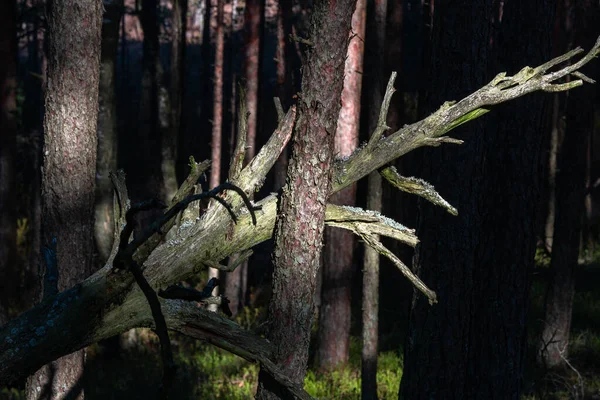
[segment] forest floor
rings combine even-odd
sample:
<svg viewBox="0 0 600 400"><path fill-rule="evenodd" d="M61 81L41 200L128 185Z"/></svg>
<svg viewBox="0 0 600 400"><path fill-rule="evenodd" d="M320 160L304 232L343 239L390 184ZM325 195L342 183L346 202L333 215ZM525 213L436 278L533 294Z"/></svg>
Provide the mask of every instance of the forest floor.
<svg viewBox="0 0 600 400"><path fill-rule="evenodd" d="M600 263L594 262L580 265L576 272L576 289L568 360L569 366L556 370L546 370L535 365L535 352L542 325L544 299L549 271L546 257L540 254L536 258L537 266L533 274L528 331L529 340L523 400L562 399L600 399L600 291L597 286L600 281ZM93 345L89 348L84 383L86 399L141 399L154 398L162 373L158 341L149 329L137 329L134 333L122 335L120 340ZM178 377L173 389L172 398L183 399L252 399L256 389L258 372L257 366L227 352L185 337L172 334L178 372ZM345 367L329 372L321 372L309 368L304 387L313 397L321 399L360 399L360 339L352 337L350 360ZM399 344L404 342L401 332L405 332L405 323L401 326L386 327L390 332L383 335L380 341L383 349L379 356L378 375L378 394L380 399L396 399L403 369L402 350ZM245 308L237 320L243 326L252 330L259 328L264 317L264 308ZM0 390L0 399L15 400L24 399L22 388L4 389ZM406 315L397 309L393 319L400 322ZM600 255L593 259L600 260Z"/></svg>

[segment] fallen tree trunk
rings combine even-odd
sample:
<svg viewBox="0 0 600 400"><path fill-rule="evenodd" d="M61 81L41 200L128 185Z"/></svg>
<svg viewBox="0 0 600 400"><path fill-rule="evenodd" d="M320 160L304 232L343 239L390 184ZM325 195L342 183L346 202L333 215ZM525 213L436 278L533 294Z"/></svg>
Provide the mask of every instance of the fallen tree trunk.
<svg viewBox="0 0 600 400"><path fill-rule="evenodd" d="M129 271L112 268L115 251L105 267L81 283L48 299L0 328L0 385L6 385L33 372L45 363L105 338L124 332L135 327L154 327L153 316L145 298ZM459 102L447 102L431 116L385 137L385 120L393 87L393 77L388 86L378 126L368 143L347 159L336 161L331 194L338 191L377 169L381 169L385 178L398 180L398 176L382 166L420 146L436 146L446 143L461 143L443 135L459 125L487 113L490 106L539 90L552 92L570 89L592 80L576 71L600 52L600 37L592 50L580 60L555 72L547 72L553 67L572 58L584 50L576 49L537 68L525 68L512 77L500 74L487 85ZM144 275L156 292L190 277L203 268L210 267L227 270L219 261L234 253L243 251L270 238L273 232L277 208L277 195L273 194L253 204L261 209L256 212L256 226L241 198L232 191L228 191L222 196L239 218L235 224L227 209L212 201L204 215L197 221L187 221L173 228L177 231L158 246L164 235L155 232L135 253L134 258L143 268ZM161 299L161 307L169 328L205 340L254 362L258 362L277 378L277 371L271 363L272 347L267 341L247 332L222 316L194 307L180 300ZM388 235L414 246L418 242L414 232L379 215L358 209L328 206L326 223L352 230L367 240L370 234ZM259 188L290 138L295 118L295 108L291 107L268 142L247 166L230 182L248 193L253 193ZM407 269L400 267L420 290L435 303L435 294ZM432 197L433 188L417 180L415 184L426 192L422 195ZM552 83L570 74L578 79L566 83ZM386 249L373 241L373 246L388 256ZM304 394L289 386L296 396L306 398Z"/></svg>

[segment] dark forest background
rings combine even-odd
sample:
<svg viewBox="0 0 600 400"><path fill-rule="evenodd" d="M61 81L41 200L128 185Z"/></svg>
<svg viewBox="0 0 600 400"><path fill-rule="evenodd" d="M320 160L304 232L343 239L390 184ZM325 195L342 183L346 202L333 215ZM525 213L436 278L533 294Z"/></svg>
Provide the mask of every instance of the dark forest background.
<svg viewBox="0 0 600 400"><path fill-rule="evenodd" d="M419 149L398 160L394 166L402 175L425 178L459 211L456 217L370 177L331 200L339 203L377 210L411 228L418 228L422 256L413 260L413 250L390 240L383 243L439 293L440 304L429 306L425 299L413 300L413 288L392 263L382 257L376 292L375 352L379 354L376 388L366 388L382 398L397 398L403 376L402 399L419 390L408 382L436 381L461 398L490 398L464 388L484 376L517 387L523 398L598 398L600 394L600 206L600 92L596 83L565 92L536 94L494 107L491 113L452 132L466 144ZM104 265L112 245L112 187L107 173L124 169L132 202L155 198L168 202L189 172L190 160L212 160L212 168L201 181L204 191L225 181L244 108L249 111L247 156L249 160L277 128L278 112L274 98L279 97L284 111L294 104L301 89L303 55L313 4L308 0L105 0L102 33L96 183L94 271ZM369 137L386 82L393 70L399 72L387 122L392 132L429 115L446 100L457 100L485 85L501 70L513 74L526 65L535 66L579 46L589 49L600 34L600 7L597 2L577 0L531 1L517 7L510 0L477 2L358 0L348 58L354 71L353 86L340 99L352 125L344 137L338 121L337 157L347 157ZM0 10L0 80L3 119L0 128L0 325L33 306L40 295L41 172L47 55L45 0L3 0ZM308 373L304 388L317 398L361 398L361 350L364 357L365 335L364 269L370 259L361 242L332 228L326 228ZM156 340L148 330L139 329L88 348L84 385L87 398L142 398L152 395L151 385L160 377ZM256 392L258 368L226 353L175 335L176 354L180 370L175 398L249 398ZM235 319L245 327L263 333L270 293L272 240L258 246L248 261L229 274L220 274ZM511 348L494 330L493 318L510 318L525 344L511 376L493 378L495 357L475 361L455 348L465 339L473 353L494 346ZM256 198L279 191L285 182L288 156L284 151ZM1 390L1 398L31 398L24 394L25 381ZM184 285L201 287L217 272L210 270ZM534 240L507 228L532 223ZM600 79L600 62L594 61L583 71L593 79ZM461 367L468 371L461 382L443 374ZM471 315L468 340L462 337L466 313ZM157 216L150 212L139 217L142 226ZM420 345L419 335L427 336L435 345ZM429 359L428 367L408 368ZM418 322L414 314L430 315ZM436 363L452 365L437 370Z"/></svg>

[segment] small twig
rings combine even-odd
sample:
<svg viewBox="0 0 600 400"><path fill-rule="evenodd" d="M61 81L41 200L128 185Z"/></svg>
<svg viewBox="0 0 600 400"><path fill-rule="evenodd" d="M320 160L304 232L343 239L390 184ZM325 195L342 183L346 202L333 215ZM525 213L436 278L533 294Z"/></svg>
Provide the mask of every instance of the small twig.
<svg viewBox="0 0 600 400"><path fill-rule="evenodd" d="M389 79L383 101L382 102L379 114L377 125L374 131L371 136L367 145L367 149L371 148L377 144L381 139L382 135L391 128L386 124L387 116L392 96L395 91L394 87L394 83L397 76L397 72L393 71Z"/></svg>
<svg viewBox="0 0 600 400"><path fill-rule="evenodd" d="M395 167L391 166L381 170L380 173L387 181L397 188L405 192L417 195L429 201L434 204L444 208L451 214L455 216L458 215L457 209L447 202L435 189L433 185L421 179L412 177L404 177L399 174Z"/></svg>
<svg viewBox="0 0 600 400"><path fill-rule="evenodd" d="M59 275L57 257L57 239L52 237L50 244L42 249L46 267L44 276L43 299L47 299L58 294L58 281Z"/></svg>
<svg viewBox="0 0 600 400"><path fill-rule="evenodd" d="M428 297L430 305L437 303L437 296L435 292L430 289L399 259L389 250L373 235L365 231L358 227L357 232L365 242L374 249L392 261L400 270L403 275L421 292Z"/></svg>
<svg viewBox="0 0 600 400"><path fill-rule="evenodd" d="M274 103L277 113L278 124L280 124L284 118L285 117L285 113L280 99L279 97L274 97Z"/></svg>
<svg viewBox="0 0 600 400"><path fill-rule="evenodd" d="M230 161L229 180L232 181L238 177L243 167L246 152L246 148L248 129L248 119L250 114L247 110L246 97L244 88L240 85L239 89L240 95L239 101L238 126L238 132L236 146Z"/></svg>
<svg viewBox="0 0 600 400"><path fill-rule="evenodd" d="M327 203L325 217L326 225L349 230L358 235L363 232L373 235L379 235L392 238L413 247L417 245L419 241L413 229L410 229L387 217L378 212L370 210L365 210L357 207L341 206Z"/></svg>
<svg viewBox="0 0 600 400"><path fill-rule="evenodd" d="M290 34L289 36L290 40L300 43L304 44L310 47L314 47L314 43L306 39L300 37L294 34Z"/></svg>
<svg viewBox="0 0 600 400"><path fill-rule="evenodd" d="M455 144L460 145L461 145L465 142L462 140L444 136L441 137L433 138L429 138L425 140L424 144L428 146L437 147L445 143Z"/></svg>

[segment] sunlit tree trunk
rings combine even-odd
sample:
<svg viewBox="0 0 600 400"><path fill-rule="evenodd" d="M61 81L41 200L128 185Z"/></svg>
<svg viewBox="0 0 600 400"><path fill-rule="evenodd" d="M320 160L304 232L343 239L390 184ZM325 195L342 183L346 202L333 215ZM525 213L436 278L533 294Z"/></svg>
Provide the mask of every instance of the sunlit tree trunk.
<svg viewBox="0 0 600 400"><path fill-rule="evenodd" d="M98 0L51 0L48 5L48 55L47 86L45 94L44 141L44 161L42 185L42 229L44 245L49 245L55 237L57 243L58 275L58 290L69 288L81 281L90 273L92 264L94 203L95 195L96 139L102 12L102 2ZM83 398L80 380L83 371L84 351L80 351L61 358L42 368L28 380L27 399L61 399L68 393L74 398Z"/></svg>
<svg viewBox="0 0 600 400"><path fill-rule="evenodd" d="M306 51L306 61L303 68L302 93L299 99L292 152L288 170L288 179L283 191L275 232L273 291L269 306L269 329L267 337L277 348L274 360L279 368L296 384L302 384L306 372L311 328L314 315L313 297L315 289L323 236L325 206L330 189L336 124L338 118L343 81L343 73L355 0L327 1L315 1L309 37L312 45ZM260 372L257 399L275 399L282 398L281 388L264 372Z"/></svg>
<svg viewBox="0 0 600 400"><path fill-rule="evenodd" d="M16 5L14 0L7 0L0 3L0 60L4 60L0 64L0 325L7 323L9 302L17 293L11 289L16 287L15 279L11 277L17 269L17 259L16 255L17 235L15 166L17 127L16 114L17 110L16 97L17 84L16 79L17 46L16 39Z"/></svg>
<svg viewBox="0 0 600 400"><path fill-rule="evenodd" d="M223 25L224 5L224 0L213 0L211 6L217 8L212 12L216 12L215 39L215 51L213 81L213 105L211 155L211 160L210 187L213 188L219 185L221 177L222 139L223 109L223 77L224 55L224 29ZM218 278L219 274L218 270L213 268L209 268L208 278Z"/></svg>
<svg viewBox="0 0 600 400"><path fill-rule="evenodd" d="M494 115L450 132L449 136L467 139L463 146L430 150L423 174L460 213L455 218L440 208L421 201L418 230L420 242L415 259L415 272L437 293L440 303L430 306L424 297L415 293L406 344L400 399L454 398L459 399L519 399L522 386L526 340L526 314L529 302L529 276L535 250L535 220L540 184L539 166L546 107L542 97L530 96L509 106L496 109ZM550 29L553 15L553 0L525 2L504 1L502 18L498 20L498 2L490 1L435 2L433 33L430 111L447 100L458 98L489 81L497 70L516 71L524 64L535 65L549 58Z"/></svg>
<svg viewBox="0 0 600 400"><path fill-rule="evenodd" d="M355 244L354 236L352 232L338 228L326 228L324 234L325 244L323 258L321 300L319 315L319 325L317 355L317 366L322 369L330 369L347 362L349 355L351 307L351 291L353 271L355 267L353 256ZM344 85L341 97L342 104L337 122L334 147L334 156L342 158L349 157L358 145L360 120L366 9L366 0L358 0L352 19L352 28L344 72ZM336 204L354 206L356 201L356 185L354 184L333 195L329 201Z"/></svg>

